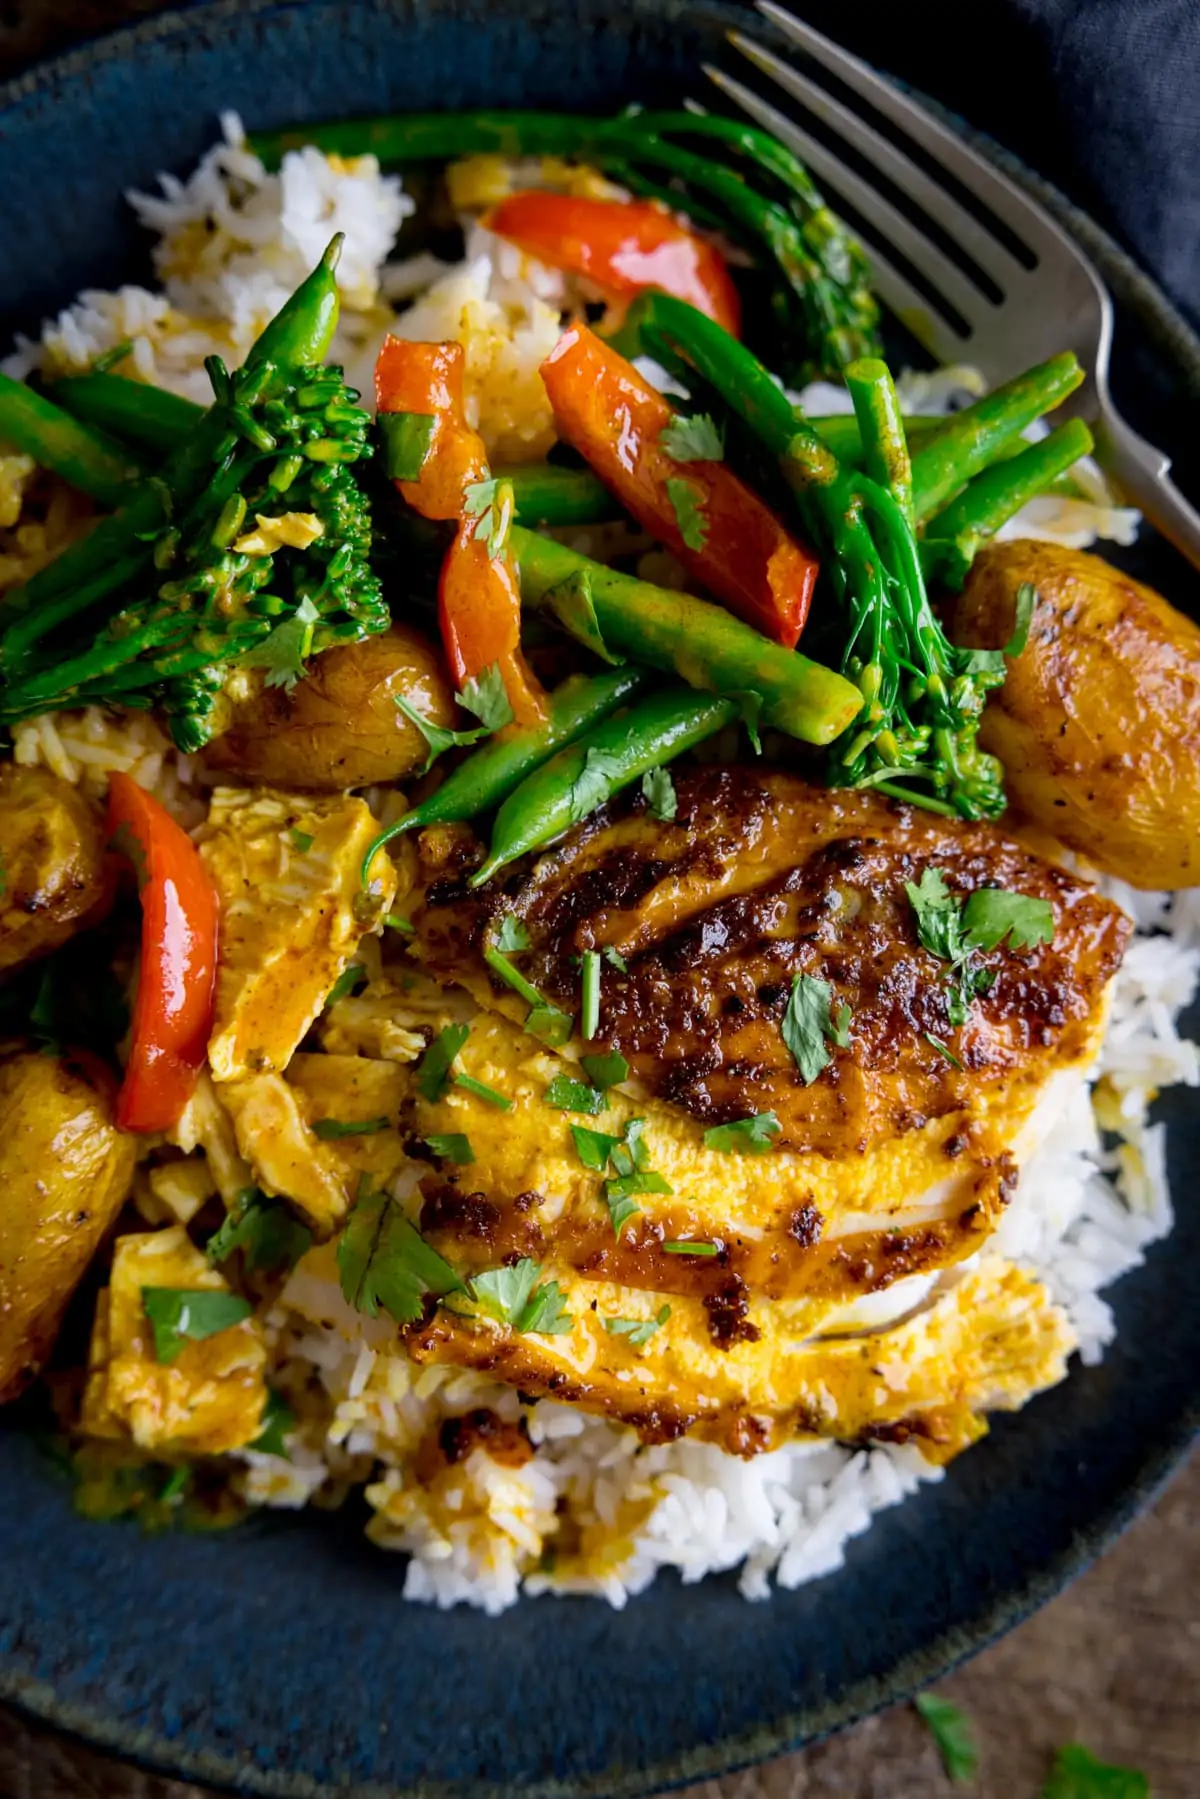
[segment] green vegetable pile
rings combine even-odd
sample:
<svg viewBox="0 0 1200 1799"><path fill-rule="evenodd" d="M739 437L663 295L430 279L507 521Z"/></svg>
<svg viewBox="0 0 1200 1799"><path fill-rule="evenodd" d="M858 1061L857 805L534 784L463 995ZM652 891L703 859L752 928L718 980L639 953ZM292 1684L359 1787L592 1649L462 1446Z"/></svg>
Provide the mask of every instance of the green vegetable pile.
<svg viewBox="0 0 1200 1799"><path fill-rule="evenodd" d="M162 709L178 747L193 752L212 735L218 699L234 666L266 668L268 684L292 684L312 653L386 628L389 616L370 562L372 517L351 468L368 453L368 419L336 368L321 366L338 312L333 272L341 239L334 240L321 263L255 343L243 367L231 374L215 356L206 363L215 401L186 429L160 473L129 484L121 508L27 584L6 596L0 611L0 724L9 725L47 710L95 702ZM110 488L76 462L81 427L52 434L57 408L45 402L39 415L45 432L35 455L99 495ZM0 391L0 435L7 435L15 406L7 389Z"/></svg>

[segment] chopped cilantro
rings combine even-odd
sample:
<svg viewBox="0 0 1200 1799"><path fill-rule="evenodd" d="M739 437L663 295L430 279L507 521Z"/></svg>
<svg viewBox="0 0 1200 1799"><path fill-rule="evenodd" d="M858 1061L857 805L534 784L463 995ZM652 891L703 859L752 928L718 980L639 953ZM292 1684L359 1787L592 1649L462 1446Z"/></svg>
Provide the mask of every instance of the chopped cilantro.
<svg viewBox="0 0 1200 1799"><path fill-rule="evenodd" d="M818 978L797 973L793 980L791 993L781 1028L785 1043L796 1064L805 1086L814 1082L832 1060L828 1045L831 1040L843 1048L849 1043L848 1030L851 1016L848 1007L840 1005L836 1020L832 1017L832 991L828 983Z"/></svg>
<svg viewBox="0 0 1200 1799"><path fill-rule="evenodd" d="M325 1009L330 1009L343 999L351 995L360 981L366 981L366 971L362 964L350 963L341 973L325 999Z"/></svg>
<svg viewBox="0 0 1200 1799"><path fill-rule="evenodd" d="M612 1151L621 1141L618 1137L582 1126L572 1125L571 1131L577 1153L584 1166L594 1172L602 1173L606 1171Z"/></svg>
<svg viewBox="0 0 1200 1799"><path fill-rule="evenodd" d="M498 951L508 954L521 952L530 949L530 936L527 928L514 914L508 913L503 917L495 939L495 947Z"/></svg>
<svg viewBox="0 0 1200 1799"><path fill-rule="evenodd" d="M501 948L488 945L484 951L484 960L503 982L514 990L532 1006L544 1005L544 999L536 987L515 967Z"/></svg>
<svg viewBox="0 0 1200 1799"><path fill-rule="evenodd" d="M1072 1744L1059 1748L1041 1799L1149 1799L1149 1784L1144 1774L1121 1766L1102 1763L1081 1745Z"/></svg>
<svg viewBox="0 0 1200 1799"><path fill-rule="evenodd" d="M625 1224L640 1212L641 1208L632 1197L612 1194L610 1184L606 1184L605 1196L615 1237L619 1238Z"/></svg>
<svg viewBox="0 0 1200 1799"><path fill-rule="evenodd" d="M262 1416L260 1433L247 1447L260 1453L271 1454L287 1459L289 1455L285 1436L295 1427L295 1417L281 1395L274 1389L269 1388Z"/></svg>
<svg viewBox="0 0 1200 1799"><path fill-rule="evenodd" d="M618 1051L581 1056L581 1066L594 1086L603 1093L626 1080L629 1074L629 1064Z"/></svg>
<svg viewBox="0 0 1200 1799"><path fill-rule="evenodd" d="M424 1140L431 1153L438 1158L465 1166L474 1162L476 1158L470 1140L465 1134L457 1133L438 1134L430 1133L425 1136Z"/></svg>
<svg viewBox="0 0 1200 1799"><path fill-rule="evenodd" d="M480 482L469 484L464 491L464 513L477 519L473 536L486 542L489 557L496 558L504 550L514 515L515 505L512 483L502 479L493 478Z"/></svg>
<svg viewBox="0 0 1200 1799"><path fill-rule="evenodd" d="M254 1187L240 1193L219 1229L206 1242L205 1253L214 1265L222 1263L236 1251L242 1250L247 1271L276 1272L293 1267L312 1245L311 1233L285 1203L268 1199Z"/></svg>
<svg viewBox="0 0 1200 1799"><path fill-rule="evenodd" d="M302 854L306 854L311 848L314 841L314 836L293 826L289 833L290 839L294 847Z"/></svg>
<svg viewBox="0 0 1200 1799"><path fill-rule="evenodd" d="M692 551L699 552L704 549L708 533L708 522L704 507L703 491L687 477L669 477L664 484L684 545Z"/></svg>
<svg viewBox="0 0 1200 1799"><path fill-rule="evenodd" d="M554 1280L537 1286L542 1266L526 1257L512 1266L488 1271L471 1278L470 1292L480 1306L498 1320L520 1333L565 1334L572 1330L573 1320L565 1308L565 1297Z"/></svg>
<svg viewBox="0 0 1200 1799"><path fill-rule="evenodd" d="M513 722L514 716L499 663L494 662L483 669L480 674L465 681L458 695L460 705L480 719L484 732L495 733Z"/></svg>
<svg viewBox="0 0 1200 1799"><path fill-rule="evenodd" d="M314 602L306 596L300 602L291 615L273 628L269 634L240 658L241 666L267 669L265 685L269 688L282 687L290 692L305 673L306 660L312 651L314 631L320 620L320 614Z"/></svg>
<svg viewBox="0 0 1200 1799"><path fill-rule="evenodd" d="M963 1064L950 1049L946 1043L930 1032L927 1031L923 1033L925 1040L949 1062L956 1069L962 1072Z"/></svg>
<svg viewBox="0 0 1200 1799"><path fill-rule="evenodd" d="M189 1341L201 1341L232 1327L252 1315L253 1308L247 1300L229 1292L201 1289L179 1289L163 1287L143 1287L141 1291L142 1303L152 1330L157 1360L165 1364L175 1361Z"/></svg>
<svg viewBox="0 0 1200 1799"><path fill-rule="evenodd" d="M599 1027L601 958L597 951L589 950L583 953L581 985L581 1036L586 1040L594 1040Z"/></svg>
<svg viewBox="0 0 1200 1799"><path fill-rule="evenodd" d="M664 1304L653 1319L640 1319L613 1317L604 1319L604 1328L608 1333L626 1337L632 1346L640 1348L667 1322L671 1314L670 1304Z"/></svg>
<svg viewBox="0 0 1200 1799"><path fill-rule="evenodd" d="M418 1091L429 1103L436 1103L442 1096L449 1081L452 1064L468 1040L470 1031L467 1025L451 1025L444 1028L426 1051L418 1066L416 1077Z"/></svg>
<svg viewBox="0 0 1200 1799"><path fill-rule="evenodd" d="M590 1085L576 1081L565 1075L557 1075L549 1084L544 1095L545 1102L552 1107L565 1111L594 1115L606 1110L607 1102L603 1093Z"/></svg>
<svg viewBox="0 0 1200 1799"><path fill-rule="evenodd" d="M919 884L906 883L906 892L916 917L918 937L923 947L941 959L951 961L959 959L963 952L961 928L961 901L948 890L943 871L928 866L923 872Z"/></svg>
<svg viewBox="0 0 1200 1799"><path fill-rule="evenodd" d="M584 766L572 784L570 792L570 818L572 823L578 823L589 816L610 797L614 780L620 779L625 771L621 757L591 747L586 754Z"/></svg>
<svg viewBox="0 0 1200 1799"><path fill-rule="evenodd" d="M377 422L382 439L384 466L389 479L411 482L418 481L430 451L437 422L435 415L400 411L378 413Z"/></svg>
<svg viewBox="0 0 1200 1799"><path fill-rule="evenodd" d="M540 1004L532 1007L524 1023L524 1030L549 1046L557 1048L567 1042L571 1035L574 1021L571 1015L550 1004Z"/></svg>
<svg viewBox="0 0 1200 1799"><path fill-rule="evenodd" d="M932 1693L923 1693L916 1696L913 1706L928 1726L938 1748L947 1775L953 1783L970 1781L977 1770L979 1758L970 1722L966 1714L958 1707Z"/></svg>
<svg viewBox="0 0 1200 1799"><path fill-rule="evenodd" d="M410 935L414 933L415 928L411 921L399 915L390 913L384 916L384 923L386 927L406 935Z"/></svg>
<svg viewBox="0 0 1200 1799"><path fill-rule="evenodd" d="M719 1253L718 1244L697 1240L666 1240L661 1245L662 1250L669 1254L705 1257L716 1257Z"/></svg>
<svg viewBox="0 0 1200 1799"><path fill-rule="evenodd" d="M452 1076L454 1085L499 1110L506 1111L513 1109L514 1102L488 1085L466 1074L458 1073Z"/></svg>
<svg viewBox="0 0 1200 1799"><path fill-rule="evenodd" d="M401 695L397 694L392 697L398 709L418 730L425 743L427 751L426 760L418 773L425 774L439 755L452 748L474 745L489 733L485 725L462 731L443 728L424 716Z"/></svg>
<svg viewBox="0 0 1200 1799"><path fill-rule="evenodd" d="M763 1154L769 1151L774 1138L780 1134L782 1126L774 1112L767 1112L708 1129L704 1134L705 1147L714 1150L747 1154Z"/></svg>
<svg viewBox="0 0 1200 1799"><path fill-rule="evenodd" d="M963 671L968 674L992 674L1002 682L1006 674L1006 659L1019 657L1025 649L1038 596L1033 584L1023 583L1017 588L1013 633L1008 643L1000 650L993 651L980 649L970 653Z"/></svg>
<svg viewBox="0 0 1200 1799"><path fill-rule="evenodd" d="M546 591L541 598L540 608L554 617L567 633L599 659L611 665L622 665L625 658L610 647L603 636L596 613L592 578L589 571L583 570L572 574Z"/></svg>
<svg viewBox="0 0 1200 1799"><path fill-rule="evenodd" d="M721 462L725 455L724 433L708 414L701 413L690 416L675 415L659 435L659 443L676 462L706 461Z"/></svg>
<svg viewBox="0 0 1200 1799"><path fill-rule="evenodd" d="M652 816L663 822L672 822L677 816L677 797L671 774L666 767L648 770L642 781L642 792Z"/></svg>
<svg viewBox="0 0 1200 1799"><path fill-rule="evenodd" d="M605 959L614 969L623 974L628 973L628 964L622 955L611 945L604 945L601 952Z"/></svg>
<svg viewBox="0 0 1200 1799"><path fill-rule="evenodd" d="M343 1296L359 1311L375 1317L381 1307L401 1324L413 1322L421 1316L426 1294L440 1298L463 1289L463 1282L449 1263L429 1245L393 1199L382 1192L363 1192L349 1215L337 1246L337 1263Z"/></svg>
<svg viewBox="0 0 1200 1799"><path fill-rule="evenodd" d="M760 733L761 717L764 702L761 694L751 690L743 690L730 693L728 697L734 700L739 706L742 722L756 756L762 756L762 745Z"/></svg>
<svg viewBox="0 0 1200 1799"><path fill-rule="evenodd" d="M334 1141L351 1137L372 1135L387 1128L390 1121L388 1117L384 1116L361 1122L344 1121L330 1118L315 1121L312 1127L315 1135L323 1141Z"/></svg>
<svg viewBox="0 0 1200 1799"><path fill-rule="evenodd" d="M1007 939L1009 947L1015 950L1028 949L1052 941L1054 930L1054 913L1049 901L996 888L983 888L971 893L963 909L965 940L971 948L987 951L997 948Z"/></svg>
<svg viewBox="0 0 1200 1799"><path fill-rule="evenodd" d="M906 883L906 891L916 917L918 939L926 950L950 965L947 994L947 1017L955 1028L967 1023L974 997L989 991L996 981L994 971L980 968L974 960L975 953L998 948L1006 938L1013 949L1033 948L1054 938L1054 912L1049 902L998 888L980 888L964 900L949 890L942 870L925 868L919 884Z"/></svg>

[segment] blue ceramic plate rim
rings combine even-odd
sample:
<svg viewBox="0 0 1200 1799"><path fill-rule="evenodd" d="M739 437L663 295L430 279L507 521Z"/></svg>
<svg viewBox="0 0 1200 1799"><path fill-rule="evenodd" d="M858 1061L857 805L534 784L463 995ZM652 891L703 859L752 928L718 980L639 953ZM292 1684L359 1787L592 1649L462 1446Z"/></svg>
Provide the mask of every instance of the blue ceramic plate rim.
<svg viewBox="0 0 1200 1799"><path fill-rule="evenodd" d="M1034 1574L932 1636L921 1649L910 1652L881 1680L862 1679L824 1708L780 1712L753 1727L623 1772L560 1780L454 1783L425 1778L400 1788L391 1783L314 1780L297 1772L273 1773L206 1751L191 1752L164 1736L138 1729L98 1708L64 1699L46 1682L32 1681L0 1654L0 1698L32 1717L155 1772L199 1780L234 1792L316 1799L352 1793L363 1799L396 1799L397 1794L521 1794L531 1799L564 1799L568 1794L635 1795L657 1791L730 1771L822 1737L909 1695L983 1649L1064 1588L1150 1503L1187 1453L1200 1427L1200 1390L1166 1429L1160 1429L1120 1495L1097 1508L1066 1550L1046 1560ZM1076 238L1099 266L1118 305L1139 317L1143 328L1182 375L1188 395L1200 398L1200 340L1156 283L1092 219L1002 148L932 102L930 106L1040 200ZM103 35L0 85L0 118L26 98L81 78L105 62L133 55L142 45L203 29L217 32L225 19L305 9L306 0L202 0ZM700 0L694 11L733 19L732 9Z"/></svg>

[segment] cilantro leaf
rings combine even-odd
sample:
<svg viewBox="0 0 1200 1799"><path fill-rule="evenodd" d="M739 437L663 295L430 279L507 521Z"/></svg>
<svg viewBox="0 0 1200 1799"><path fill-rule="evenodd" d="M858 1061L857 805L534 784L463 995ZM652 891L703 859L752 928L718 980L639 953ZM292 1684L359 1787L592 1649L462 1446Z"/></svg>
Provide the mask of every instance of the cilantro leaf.
<svg viewBox="0 0 1200 1799"><path fill-rule="evenodd" d="M484 951L484 959L501 980L516 992L532 1006L537 1006L545 1003L538 989L517 969L503 952L501 947L488 945Z"/></svg>
<svg viewBox="0 0 1200 1799"><path fill-rule="evenodd" d="M326 997L324 1004L325 1009L330 1009L343 999L351 995L358 984L366 979L366 971L362 964L350 963L341 973Z"/></svg>
<svg viewBox="0 0 1200 1799"><path fill-rule="evenodd" d="M608 1201L621 1200L637 1195L656 1194L669 1195L674 1191L662 1175L651 1169L635 1168L627 1173L619 1174L606 1182L605 1190Z"/></svg>
<svg viewBox="0 0 1200 1799"><path fill-rule="evenodd" d="M494 559L504 551L515 510L514 495L511 482L500 478L491 478L481 482L469 484L464 491L464 511L466 516L478 519L472 536L486 542L489 557Z"/></svg>
<svg viewBox="0 0 1200 1799"><path fill-rule="evenodd" d="M610 945L604 945L601 952L604 958L614 969L623 974L628 974L628 964L622 955Z"/></svg>
<svg viewBox="0 0 1200 1799"><path fill-rule="evenodd" d="M604 1093L612 1087L625 1081L629 1074L629 1064L618 1051L581 1056L581 1066L594 1086Z"/></svg>
<svg viewBox="0 0 1200 1799"><path fill-rule="evenodd" d="M425 1136L424 1141L433 1155L441 1159L465 1166L474 1162L476 1158L469 1137L460 1133L448 1133L444 1134L430 1133Z"/></svg>
<svg viewBox="0 0 1200 1799"><path fill-rule="evenodd" d="M938 1748L947 1775L953 1783L971 1781L977 1769L979 1758L970 1722L966 1714L958 1707L932 1693L923 1693L916 1696L914 1706L931 1731Z"/></svg>
<svg viewBox="0 0 1200 1799"><path fill-rule="evenodd" d="M483 669L479 675L467 679L457 696L462 707L478 717L485 732L494 733L513 722L514 714L505 686L499 663L494 662Z"/></svg>
<svg viewBox="0 0 1200 1799"><path fill-rule="evenodd" d="M157 1360L165 1365L174 1362L189 1342L204 1340L236 1325L252 1315L253 1308L248 1301L235 1294L224 1291L159 1287L142 1287L141 1292L142 1304L151 1327Z"/></svg>
<svg viewBox="0 0 1200 1799"><path fill-rule="evenodd" d="M615 1195L610 1191L610 1186L606 1184L605 1195L615 1236L619 1238L625 1224L642 1210L633 1198L623 1195Z"/></svg>
<svg viewBox="0 0 1200 1799"><path fill-rule="evenodd" d="M293 826L289 832L290 840L295 848L302 854L306 854L311 848L314 841L313 835L302 831Z"/></svg>
<svg viewBox="0 0 1200 1799"><path fill-rule="evenodd" d="M851 1043L850 1028L853 1016L850 1006L845 1002L841 1002L833 1016L828 1034L831 1042L838 1048L849 1048Z"/></svg>
<svg viewBox="0 0 1200 1799"><path fill-rule="evenodd" d="M572 823L578 823L589 816L611 796L615 783L624 775L624 763L620 757L594 748L588 748L583 768L571 784L569 814Z"/></svg>
<svg viewBox="0 0 1200 1799"><path fill-rule="evenodd" d="M552 1005L540 1004L531 1008L523 1027L525 1031L551 1047L561 1047L571 1036L574 1021L571 1015Z"/></svg>
<svg viewBox="0 0 1200 1799"><path fill-rule="evenodd" d="M568 634L601 660L611 665L623 665L625 657L611 649L603 635L596 612L591 575L585 570L574 573L548 590L542 597L541 608L551 614Z"/></svg>
<svg viewBox="0 0 1200 1799"><path fill-rule="evenodd" d="M247 1447L260 1453L271 1454L290 1460L286 1437L296 1424L295 1416L280 1394L274 1388L269 1388L262 1416L260 1433Z"/></svg>
<svg viewBox="0 0 1200 1799"><path fill-rule="evenodd" d="M399 1324L414 1322L422 1315L424 1297L430 1293L439 1299L464 1287L453 1267L428 1244L395 1201L383 1192L363 1193L348 1216L336 1252L342 1294L355 1309L375 1318L382 1306Z"/></svg>
<svg viewBox="0 0 1200 1799"><path fill-rule="evenodd" d="M663 822L672 822L677 816L677 797L670 771L664 767L647 771L642 780L642 792L652 816Z"/></svg>
<svg viewBox="0 0 1200 1799"><path fill-rule="evenodd" d="M724 432L708 414L701 413L690 416L675 415L659 436L659 443L676 462L706 461L719 462L724 460L725 451Z"/></svg>
<svg viewBox="0 0 1200 1799"><path fill-rule="evenodd" d="M1049 901L997 888L981 888L970 894L963 909L966 943L972 948L987 951L997 948L1006 939L1013 950L1028 949L1052 941L1055 929L1053 907Z"/></svg>
<svg viewBox="0 0 1200 1799"><path fill-rule="evenodd" d="M334 1141L351 1137L372 1135L387 1128L390 1121L388 1117L382 1116L371 1120L356 1122L327 1118L315 1121L312 1128L317 1138L323 1141Z"/></svg>
<svg viewBox="0 0 1200 1799"><path fill-rule="evenodd" d="M441 1098L450 1079L450 1068L470 1036L470 1027L465 1025L451 1025L444 1028L426 1051L419 1064L416 1073L416 1085L421 1096L431 1103L435 1103Z"/></svg>
<svg viewBox="0 0 1200 1799"><path fill-rule="evenodd" d="M221 1225L205 1244L205 1254L214 1265L220 1264L236 1251L242 1250L247 1270L273 1273L285 1268L290 1270L311 1247L311 1233L286 1204L268 1199L256 1189L250 1188L240 1194Z"/></svg>
<svg viewBox="0 0 1200 1799"><path fill-rule="evenodd" d="M603 1093L590 1085L576 1081L565 1075L560 1074L554 1077L546 1089L544 1097L546 1103L559 1110L594 1115L606 1110L607 1102Z"/></svg>
<svg viewBox="0 0 1200 1799"><path fill-rule="evenodd" d="M1017 588L1013 631L1008 643L1000 650L975 649L967 656L964 666L964 673L992 675L996 685L1002 684L1007 674L1006 660L1020 657L1026 646L1038 597L1036 588L1031 583L1023 583Z"/></svg>
<svg viewBox="0 0 1200 1799"><path fill-rule="evenodd" d="M506 913L502 920L494 941L495 949L502 953L517 953L530 948L530 937L527 927L511 913Z"/></svg>
<svg viewBox="0 0 1200 1799"><path fill-rule="evenodd" d="M928 866L923 872L919 884L906 883L906 892L916 917L918 937L923 947L941 959L952 961L959 959L964 952L961 924L961 900L948 889L943 871Z"/></svg>
<svg viewBox="0 0 1200 1799"><path fill-rule="evenodd" d="M412 935L416 932L412 921L398 914L390 913L384 916L383 922L386 927L405 935Z"/></svg>
<svg viewBox="0 0 1200 1799"><path fill-rule="evenodd" d="M437 423L436 415L408 412L380 412L376 419L382 439L384 466L389 479L410 482L418 481L428 457Z"/></svg>
<svg viewBox="0 0 1200 1799"><path fill-rule="evenodd" d="M671 1314L670 1304L664 1304L653 1319L637 1319L618 1317L604 1318L604 1328L608 1333L626 1337L632 1346L640 1348L667 1322Z"/></svg>
<svg viewBox="0 0 1200 1799"><path fill-rule="evenodd" d="M848 1008L840 1007L836 1024L831 1015L832 990L826 981L798 973L793 979L791 993L781 1027L784 1040L806 1086L813 1083L832 1060L828 1044L831 1039L844 1047L843 1038L848 1042Z"/></svg>
<svg viewBox="0 0 1200 1799"><path fill-rule="evenodd" d="M454 1085L499 1110L506 1111L512 1110L515 1102L493 1088L473 1077L463 1073L457 1073L452 1076Z"/></svg>
<svg viewBox="0 0 1200 1799"><path fill-rule="evenodd" d="M946 1043L930 1032L926 1031L923 1035L926 1041L937 1051L957 1070L962 1071L963 1067L962 1063L949 1048Z"/></svg>
<svg viewBox="0 0 1200 1799"><path fill-rule="evenodd" d="M464 488L463 503L463 511L466 516L481 518L495 502L498 485L496 478L490 478L479 482L469 484Z"/></svg>
<svg viewBox="0 0 1200 1799"><path fill-rule="evenodd" d="M528 1258L523 1258L515 1265L487 1271L474 1277L470 1284L471 1294L482 1307L500 1322L508 1325L519 1333L564 1334L572 1330L573 1320L565 1309L564 1295L554 1280L537 1286L542 1266Z"/></svg>
<svg viewBox="0 0 1200 1799"><path fill-rule="evenodd" d="M664 1240L661 1245L662 1250L669 1254L705 1257L716 1257L720 1252L717 1244L700 1240Z"/></svg>
<svg viewBox="0 0 1200 1799"><path fill-rule="evenodd" d="M666 493L672 507L680 534L685 546L695 552L703 551L707 539L708 522L704 507L704 496L700 488L687 477L669 477L664 484Z"/></svg>
<svg viewBox="0 0 1200 1799"><path fill-rule="evenodd" d="M401 695L397 694L392 696L398 709L418 730L426 745L427 755L419 774L426 773L438 757L449 749L456 747L467 747L480 741L488 732L485 726L459 731L444 728L424 716Z"/></svg>
<svg viewBox="0 0 1200 1799"><path fill-rule="evenodd" d="M621 1142L618 1137L582 1126L572 1125L571 1132L577 1153L582 1164L591 1171L601 1173L606 1171L612 1151Z"/></svg>
<svg viewBox="0 0 1200 1799"><path fill-rule="evenodd" d="M770 1150L773 1140L783 1129L774 1111L763 1114L759 1114L706 1130L703 1139L706 1148L724 1152L750 1154L764 1154Z"/></svg>
<svg viewBox="0 0 1200 1799"><path fill-rule="evenodd" d="M1102 1763L1081 1745L1072 1744L1059 1748L1041 1799L1149 1799L1149 1784L1145 1775L1137 1771L1115 1765Z"/></svg>
<svg viewBox="0 0 1200 1799"><path fill-rule="evenodd" d="M265 685L269 688L282 687L290 692L306 671L306 660L312 651L314 631L320 620L320 613L311 599L305 596L290 616L279 623L256 645L247 651L240 659L241 666L267 669Z"/></svg>

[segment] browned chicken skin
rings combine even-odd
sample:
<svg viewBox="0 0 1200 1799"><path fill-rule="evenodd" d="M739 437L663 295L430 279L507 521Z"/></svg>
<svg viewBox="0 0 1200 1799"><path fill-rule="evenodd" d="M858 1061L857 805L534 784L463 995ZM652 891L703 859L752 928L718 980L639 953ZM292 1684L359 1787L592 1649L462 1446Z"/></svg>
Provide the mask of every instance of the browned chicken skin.
<svg viewBox="0 0 1200 1799"><path fill-rule="evenodd" d="M46 769L0 763L0 866L5 880L0 898L0 971L55 951L103 905L108 891L100 817L77 790Z"/></svg>
<svg viewBox="0 0 1200 1799"><path fill-rule="evenodd" d="M1004 762L1010 803L1097 866L1141 889L1169 889L1200 884L1200 629L1158 594L1095 556L1035 541L1016 540L981 551L950 622L954 640L973 647L999 648L1011 638L1018 587L1030 582L1038 595L1027 647L1008 664L1005 685L988 701L980 742Z"/></svg>

